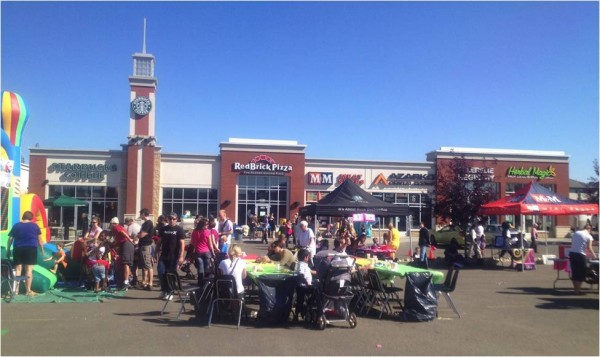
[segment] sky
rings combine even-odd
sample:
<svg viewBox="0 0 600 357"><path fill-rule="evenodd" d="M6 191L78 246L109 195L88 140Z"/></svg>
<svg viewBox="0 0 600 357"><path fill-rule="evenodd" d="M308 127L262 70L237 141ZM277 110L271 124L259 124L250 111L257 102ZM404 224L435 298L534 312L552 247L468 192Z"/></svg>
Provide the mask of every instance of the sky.
<svg viewBox="0 0 600 357"><path fill-rule="evenodd" d="M407 162L426 162L426 154L443 146L480 148L564 151L570 158L570 178L585 181L594 174L593 163L599 152L599 2L160 2L1 2L1 89L21 94L31 113L23 138L23 153L28 163L28 148L118 150L127 142L130 109L128 77L133 73L133 53L142 51L143 19L147 19L146 50L156 57L155 75L158 79L155 108L157 144L167 153L219 154L219 143L234 138L293 140L306 146L306 157Z"/></svg>

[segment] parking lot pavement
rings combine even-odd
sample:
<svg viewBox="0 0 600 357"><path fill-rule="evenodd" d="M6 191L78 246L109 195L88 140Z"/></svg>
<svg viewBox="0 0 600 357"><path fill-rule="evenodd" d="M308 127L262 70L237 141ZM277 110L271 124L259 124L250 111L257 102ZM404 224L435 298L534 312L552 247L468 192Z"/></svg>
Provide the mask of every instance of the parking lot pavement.
<svg viewBox="0 0 600 357"><path fill-rule="evenodd" d="M1 303L1 355L8 355L369 355L599 355L599 319L598 290L587 289L584 296L572 295L570 281L558 281L556 291L552 286L557 273L550 266L538 265L537 270L523 272L495 267L461 269L456 290L452 297L463 317L459 319L442 298L439 302L438 318L430 322L411 323L390 319L377 319L376 315L359 317L356 329L349 329L346 323L329 326L323 331L307 328L302 322L279 327L258 328L246 320L238 331L233 321L222 321L208 329L205 317L197 318L189 311L176 320L179 301L171 301L167 307L167 314L159 316L164 302L158 299L158 291L130 290L121 298L101 303L24 304ZM263 253L267 244L243 243L244 250L250 253ZM398 279L396 284L403 286L404 280Z"/></svg>

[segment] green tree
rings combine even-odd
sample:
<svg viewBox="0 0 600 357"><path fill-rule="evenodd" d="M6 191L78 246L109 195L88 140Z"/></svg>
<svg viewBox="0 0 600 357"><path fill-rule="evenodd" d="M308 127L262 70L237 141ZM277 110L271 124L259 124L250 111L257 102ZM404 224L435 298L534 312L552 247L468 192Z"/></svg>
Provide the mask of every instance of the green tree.
<svg viewBox="0 0 600 357"><path fill-rule="evenodd" d="M434 213L440 218L448 220L454 225L458 225L467 234L468 225L479 218L477 213L481 205L497 198L497 192L496 185L490 175L485 168L474 167L466 161L464 157L456 157L451 160L439 164L437 173L438 179L436 184L435 193ZM465 255L469 247L467 243L465 247ZM484 167L490 165L480 165Z"/></svg>
<svg viewBox="0 0 600 357"><path fill-rule="evenodd" d="M586 192L589 202L599 204L599 179L598 181L599 173L599 164L597 159L593 160L593 165L595 176L589 176L588 180Z"/></svg>

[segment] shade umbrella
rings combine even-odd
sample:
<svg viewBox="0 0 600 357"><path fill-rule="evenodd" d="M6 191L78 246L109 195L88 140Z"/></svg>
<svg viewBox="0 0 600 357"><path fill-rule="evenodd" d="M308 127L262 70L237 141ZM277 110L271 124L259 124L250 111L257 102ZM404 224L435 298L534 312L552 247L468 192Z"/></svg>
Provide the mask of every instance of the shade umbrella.
<svg viewBox="0 0 600 357"><path fill-rule="evenodd" d="M44 200L44 205L49 206L56 207L60 207L60 220L62 226L63 220L63 207L72 207L87 206L90 204L86 201L80 200L66 195L62 195L55 198L51 198ZM65 239L67 239L68 235L67 231L65 229Z"/></svg>
<svg viewBox="0 0 600 357"><path fill-rule="evenodd" d="M65 195L61 195L60 197L56 198L51 198L44 200L44 205L49 205L55 207L69 207L84 206L88 206L88 202L86 201L81 200Z"/></svg>
<svg viewBox="0 0 600 357"><path fill-rule="evenodd" d="M495 201L482 205L478 212L481 215L545 215L549 216L568 215L598 214L598 205L586 203L581 201L574 200L551 191L546 188L537 182L531 181L525 187L511 195ZM547 236L545 242L547 254ZM521 239L521 248L523 248L523 244Z"/></svg>

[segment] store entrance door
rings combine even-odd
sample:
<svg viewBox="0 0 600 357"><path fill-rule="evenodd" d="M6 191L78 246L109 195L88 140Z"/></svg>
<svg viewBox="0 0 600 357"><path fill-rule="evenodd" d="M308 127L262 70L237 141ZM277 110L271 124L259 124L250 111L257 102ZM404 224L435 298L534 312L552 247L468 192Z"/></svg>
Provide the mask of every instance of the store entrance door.
<svg viewBox="0 0 600 357"><path fill-rule="evenodd" d="M268 217L270 213L270 205L268 204L257 204L256 207L259 223L263 224L264 222Z"/></svg>
<svg viewBox="0 0 600 357"><path fill-rule="evenodd" d="M260 235L262 237L266 236L268 234L266 229L267 225L270 208L270 204L257 204L256 206L258 222L259 223L258 230L261 232Z"/></svg>

